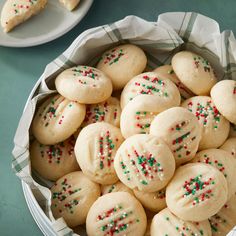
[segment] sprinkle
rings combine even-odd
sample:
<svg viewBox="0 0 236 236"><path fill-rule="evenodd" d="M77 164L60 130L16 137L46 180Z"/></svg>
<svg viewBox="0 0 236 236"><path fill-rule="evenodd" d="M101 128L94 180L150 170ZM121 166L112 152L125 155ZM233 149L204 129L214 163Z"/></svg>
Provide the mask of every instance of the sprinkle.
<svg viewBox="0 0 236 236"><path fill-rule="evenodd" d="M101 59L102 60L103 58L103 63L106 64L110 65L110 66L115 63L117 63L120 59L120 58L124 56L125 54L123 50L124 49L119 49L119 50L116 48L113 49L106 53L105 54Z"/></svg>
<svg viewBox="0 0 236 236"><path fill-rule="evenodd" d="M199 68L200 66L200 62L201 64L202 65L205 72L210 72L211 70L211 68L209 62L205 59L199 56L196 56L192 59L194 59L194 62L195 68Z"/></svg>

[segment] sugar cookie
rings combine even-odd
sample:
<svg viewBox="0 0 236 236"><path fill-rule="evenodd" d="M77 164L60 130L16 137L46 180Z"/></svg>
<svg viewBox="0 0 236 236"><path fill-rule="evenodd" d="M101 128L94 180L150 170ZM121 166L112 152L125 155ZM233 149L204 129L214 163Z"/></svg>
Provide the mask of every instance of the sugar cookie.
<svg viewBox="0 0 236 236"><path fill-rule="evenodd" d="M121 182L119 181L114 184L110 185L102 185L101 187L102 195L103 195L114 192L127 192L133 195L133 191Z"/></svg>
<svg viewBox="0 0 236 236"><path fill-rule="evenodd" d="M152 100L158 99L159 102L160 98L160 96L163 100L163 105L165 102L166 106L170 107L175 106L179 106L181 100L179 91L175 84L170 80L166 78L160 78L158 73L154 72L146 72L135 77L127 83L123 90L121 94L121 108L123 109L128 103L131 100L135 97L139 95L154 95Z"/></svg>
<svg viewBox="0 0 236 236"><path fill-rule="evenodd" d="M146 230L147 220L145 212L142 206L131 194L124 192L117 192L115 193L111 193L104 195L97 200L92 206L89 211L86 221L86 227L88 236L105 236L109 235L124 236L143 236Z"/></svg>
<svg viewBox="0 0 236 236"><path fill-rule="evenodd" d="M79 127L84 119L86 110L85 105L83 105L73 101L71 101L59 95L57 95L48 98L44 103L40 105L32 123L32 131L34 135L40 143L47 145L53 145L65 140L71 136Z"/></svg>
<svg viewBox="0 0 236 236"><path fill-rule="evenodd" d="M77 5L79 4L80 0L59 0L64 6L64 7L70 11L71 11L76 8Z"/></svg>
<svg viewBox="0 0 236 236"><path fill-rule="evenodd" d="M166 208L160 212L154 216L154 217L151 224L151 236L204 236L210 236L212 235L211 230L211 228L208 220L203 221L199 222L194 222L186 221L182 220L176 216L167 208Z"/></svg>
<svg viewBox="0 0 236 236"><path fill-rule="evenodd" d="M69 173L80 169L76 160L74 152L75 138L73 135L71 137L63 142L59 143L55 145L46 145L40 144L36 139L30 146L30 158L32 167L44 178L53 181L57 180L63 176Z"/></svg>
<svg viewBox="0 0 236 236"><path fill-rule="evenodd" d="M228 194L227 182L223 174L218 170L210 165L205 164L201 163L190 163L178 168L173 178L166 188L166 200L168 208L176 215L180 218L184 220L191 221L202 221L207 219L218 212L221 208L226 203Z"/></svg>
<svg viewBox="0 0 236 236"><path fill-rule="evenodd" d="M232 124L230 126L230 130L229 137L236 137L236 125Z"/></svg>
<svg viewBox="0 0 236 236"><path fill-rule="evenodd" d="M235 158L236 158L236 136L235 138L231 138L227 139L225 143L219 148L228 152Z"/></svg>
<svg viewBox="0 0 236 236"><path fill-rule="evenodd" d="M99 103L104 101L109 98L112 92L112 84L109 78L102 72L95 68L87 66L82 66L78 66L67 69L58 75L55 81L56 88L59 93L70 100L77 101L81 103L90 104Z"/></svg>
<svg viewBox="0 0 236 236"><path fill-rule="evenodd" d="M144 134L137 134L125 140L120 147L117 152L115 156L114 165L116 172L120 180L127 186L132 189L149 192L155 192L165 187L174 174L175 168L175 161L173 155L170 150L168 146L160 139L152 135Z"/></svg>
<svg viewBox="0 0 236 236"><path fill-rule="evenodd" d="M211 89L217 81L213 70L210 64L207 60L200 56L192 52L188 51L182 51L177 53L173 56L171 63L173 68L173 69L177 76L183 84L195 94L200 95L207 95L209 94Z"/></svg>
<svg viewBox="0 0 236 236"><path fill-rule="evenodd" d="M115 154L120 145L123 141L123 138L121 134L120 129L107 123L103 122L99 122L97 123L91 124L82 129L77 139L75 147L75 154L78 162L84 174L88 176L92 181L102 184L112 184L118 181L118 178L115 172L114 165L113 163Z"/></svg>
<svg viewBox="0 0 236 236"><path fill-rule="evenodd" d="M157 115L154 119L151 124L150 131L151 134L163 139L171 149L174 155L175 159L177 165L190 161L196 154L201 136L201 130L197 120L195 116L185 108L178 107L174 107L167 110Z"/></svg>
<svg viewBox="0 0 236 236"><path fill-rule="evenodd" d="M236 192L236 183L235 179L236 161L229 153L224 150L218 149L208 149L197 153L193 160L190 162L199 162L211 165L221 171L222 173L225 177L227 182L228 188L228 199L230 199L232 195Z"/></svg>
<svg viewBox="0 0 236 236"><path fill-rule="evenodd" d="M51 189L52 195L52 202L51 206L52 212L55 218L63 217L69 227L74 227L81 224L85 223L87 214L91 206L100 195L100 186L90 180L80 171L76 171L68 174L59 179Z"/></svg>
<svg viewBox="0 0 236 236"><path fill-rule="evenodd" d="M212 99L215 104L215 105L222 115L228 119L232 123L236 124L236 81L234 80L223 80L221 81L220 81L216 84L214 86L211 90L211 95Z"/></svg>
<svg viewBox="0 0 236 236"><path fill-rule="evenodd" d="M139 74L143 72L145 68L147 63L147 59L145 54L142 49L134 45L128 44L117 46L105 52L102 56L97 66L98 70L99 69L109 76L112 81L113 86L114 90L122 89L130 79Z"/></svg>

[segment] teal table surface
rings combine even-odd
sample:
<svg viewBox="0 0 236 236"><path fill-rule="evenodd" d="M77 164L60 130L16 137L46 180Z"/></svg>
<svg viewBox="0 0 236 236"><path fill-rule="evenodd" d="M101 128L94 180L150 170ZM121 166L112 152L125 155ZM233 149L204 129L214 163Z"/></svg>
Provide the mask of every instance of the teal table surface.
<svg viewBox="0 0 236 236"><path fill-rule="evenodd" d="M44 45L28 48L14 48L0 47L0 147L0 174L1 178L0 185L0 236L7 236L17 235L32 236L42 235L29 212L22 191L20 181L14 174L11 169L11 163L12 157L11 153L13 146L13 138L26 100L33 86L36 82L47 64L63 52L80 33L89 28L116 21L128 15L136 15L151 21L155 21L160 13L172 11L192 11L201 13L210 17L219 22L221 30L230 29L236 32L236 0L168 0L115 0L94 0L92 7L84 19L74 28L68 33L58 39Z"/></svg>

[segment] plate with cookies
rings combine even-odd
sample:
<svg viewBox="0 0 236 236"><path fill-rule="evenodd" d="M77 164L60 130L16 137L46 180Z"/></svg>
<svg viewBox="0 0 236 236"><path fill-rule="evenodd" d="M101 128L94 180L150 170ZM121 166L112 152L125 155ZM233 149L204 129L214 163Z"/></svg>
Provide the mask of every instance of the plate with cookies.
<svg viewBox="0 0 236 236"><path fill-rule="evenodd" d="M88 30L82 35L61 55L47 66L28 99L15 138L13 169L23 182L26 199L33 215L42 215L34 220L43 228L52 230L44 230L44 235L119 236L174 236L185 235L213 236L234 235L232 230L236 225L236 184L234 180L236 167L236 82L234 72L227 64L233 64L234 59L227 47L218 48L225 43L226 35L220 32L215 21L197 13L166 13L159 16L157 23L149 22L134 16L129 16L116 23ZM208 33L197 40L194 35L199 29L203 30L206 24ZM34 196L35 190L42 193Z"/></svg>
<svg viewBox="0 0 236 236"><path fill-rule="evenodd" d="M39 45L53 40L61 36L71 30L74 26L80 22L87 12L92 4L93 0L43 0L5 0L0 2L1 19L0 36L0 46L15 47L27 47Z"/></svg>

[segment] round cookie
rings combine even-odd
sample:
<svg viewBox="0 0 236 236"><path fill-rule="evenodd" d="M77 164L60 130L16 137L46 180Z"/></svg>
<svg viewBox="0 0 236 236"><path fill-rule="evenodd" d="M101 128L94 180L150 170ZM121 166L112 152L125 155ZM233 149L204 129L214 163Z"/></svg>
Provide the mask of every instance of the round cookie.
<svg viewBox="0 0 236 236"><path fill-rule="evenodd" d="M202 133L202 137L199 146L199 150L201 150L211 148L216 148L223 144L226 139L227 139L229 132L230 125L228 121L220 114L213 102L211 98L207 96L195 96L184 101L181 106L187 109L194 114L197 118L201 127Z"/></svg>
<svg viewBox="0 0 236 236"><path fill-rule="evenodd" d="M223 174L218 170L210 165L205 164L201 163L190 163L178 168L174 176L171 181L168 185L166 189L166 199L167 205L171 212L178 216L180 218L184 220L191 221L202 221L207 219L218 212L221 208L226 203L228 194L227 182Z"/></svg>
<svg viewBox="0 0 236 236"><path fill-rule="evenodd" d="M229 137L236 137L236 125L232 124L230 126L230 130Z"/></svg>
<svg viewBox="0 0 236 236"><path fill-rule="evenodd" d="M102 72L97 69L92 67L79 65L80 66L73 67L65 70L56 77L55 81L55 85L58 92L63 96L71 100L80 102L81 103L90 104L99 103L104 101L110 97L112 92L112 84L110 79Z"/></svg>
<svg viewBox="0 0 236 236"><path fill-rule="evenodd" d="M228 233L235 227L236 223L236 196L235 193L227 203L226 201L226 203L217 214L213 216L209 219L211 226L212 232L212 236L224 236Z"/></svg>
<svg viewBox="0 0 236 236"><path fill-rule="evenodd" d="M30 156L31 166L44 178L52 181L56 181L61 177L69 173L80 169L76 160L74 152L75 138L73 135L71 137L63 142L53 145L46 145L40 144L36 139L30 146Z"/></svg>
<svg viewBox="0 0 236 236"><path fill-rule="evenodd" d="M108 76L109 76L112 81L113 86L114 90L122 89L130 79L139 74L143 72L145 68L147 63L147 59L145 54L142 49L134 45L128 44L117 46L105 52L102 56L97 66L97 68L104 72Z"/></svg>
<svg viewBox="0 0 236 236"><path fill-rule="evenodd" d="M102 185L101 188L102 195L103 195L114 192L127 192L133 195L133 191L121 182L119 181L114 184L110 185Z"/></svg>
<svg viewBox="0 0 236 236"><path fill-rule="evenodd" d="M228 119L226 120L228 120L233 123L236 124L236 81L234 80L222 80L215 84L211 90L211 95L212 99L215 104L215 105L222 115Z"/></svg>
<svg viewBox="0 0 236 236"><path fill-rule="evenodd" d="M88 212L91 206L96 200L100 195L100 186L90 180L80 171L76 171L68 174L59 179L51 189L52 196L51 209L53 214L56 219L62 217L63 217L65 221L69 227L74 227L81 224L85 223Z"/></svg>
<svg viewBox="0 0 236 236"><path fill-rule="evenodd" d="M227 139L225 143L219 148L223 150L224 150L231 154L235 159L236 157L236 136L235 138L231 138Z"/></svg>
<svg viewBox="0 0 236 236"><path fill-rule="evenodd" d="M86 227L88 236L105 236L109 235L124 236L143 236L146 230L147 220L145 212L141 204L137 201L135 197L128 193L124 192L117 192L115 193L111 193L104 195L97 200L91 207L87 216L86 223Z"/></svg>
<svg viewBox="0 0 236 236"><path fill-rule="evenodd" d="M173 69L177 76L183 84L195 94L198 95L207 95L209 94L211 89L217 81L213 70L210 64L207 60L200 56L192 52L188 51L182 51L177 53L173 56L171 63L173 68Z"/></svg>
<svg viewBox="0 0 236 236"><path fill-rule="evenodd" d="M175 169L175 161L173 155L170 150L168 146L160 139L152 135L144 134L140 134L127 138L122 144L118 150L115 156L114 165L117 175L122 182L130 188L136 190L150 192L155 192L165 187L172 177L174 173Z"/></svg>
<svg viewBox="0 0 236 236"><path fill-rule="evenodd" d="M194 222L186 221L182 220L173 214L171 212L168 208L166 208L160 212L154 216L154 217L151 224L151 236L196 236L210 236L212 235L211 230L211 228L208 220L203 221L199 222Z"/></svg>
<svg viewBox="0 0 236 236"><path fill-rule="evenodd" d="M179 80L179 79L176 75L171 65L164 65L159 67L152 71L157 73L163 75L161 76L170 79L177 87L178 88L182 99L184 100L193 96L195 95Z"/></svg>
<svg viewBox="0 0 236 236"><path fill-rule="evenodd" d="M151 124L150 130L150 134L157 136L158 138L162 138L167 144L172 151L174 155L175 159L177 165L190 161L196 154L201 136L201 131L200 126L195 116L185 108L178 107L174 107L167 110L157 115L154 119Z"/></svg>
<svg viewBox="0 0 236 236"><path fill-rule="evenodd" d="M135 77L128 82L124 88L121 94L121 101L120 99L122 109L127 105L130 100L139 95L153 95L153 100L158 99L157 102L162 98L163 100L163 104L165 103L166 106L170 107L175 106L179 106L181 100L179 91L175 84L170 80L166 78L162 78L158 73L154 72L146 72Z"/></svg>
<svg viewBox="0 0 236 236"><path fill-rule="evenodd" d="M77 103L78 102L71 101L59 95L57 95L48 98L44 103L40 105L32 123L32 130L33 134L40 143L47 145L53 145L63 141L70 137L80 126L84 119L86 110L85 105Z"/></svg>
<svg viewBox="0 0 236 236"><path fill-rule="evenodd" d="M235 177L236 163L236 159L232 157L229 153L223 150L219 149L208 149L197 153L193 160L190 162L199 162L211 165L221 171L222 173L225 177L227 182L228 188L228 199L230 199L232 195L236 192L236 184Z"/></svg>
<svg viewBox="0 0 236 236"><path fill-rule="evenodd" d="M153 212L158 212L166 207L166 202L165 189L162 189L156 192L148 193L150 192L143 192L136 190L134 190L134 194L135 196L141 203L145 208Z"/></svg>
<svg viewBox="0 0 236 236"><path fill-rule="evenodd" d="M103 122L103 121L111 124L117 127L121 126L120 125L120 118L121 112L120 103L118 99L114 97L111 97L106 100L106 101L96 104L94 104L86 105L86 113L84 121L82 125L84 127L88 125L89 124L99 122Z"/></svg>
<svg viewBox="0 0 236 236"><path fill-rule="evenodd" d="M112 184L117 182L118 180L114 167L114 157L116 152L120 145L123 141L123 138L121 134L120 129L114 126L104 122L99 122L97 123L91 124L82 129L76 141L75 150L75 154L80 167L85 175L95 182L102 184Z"/></svg>

